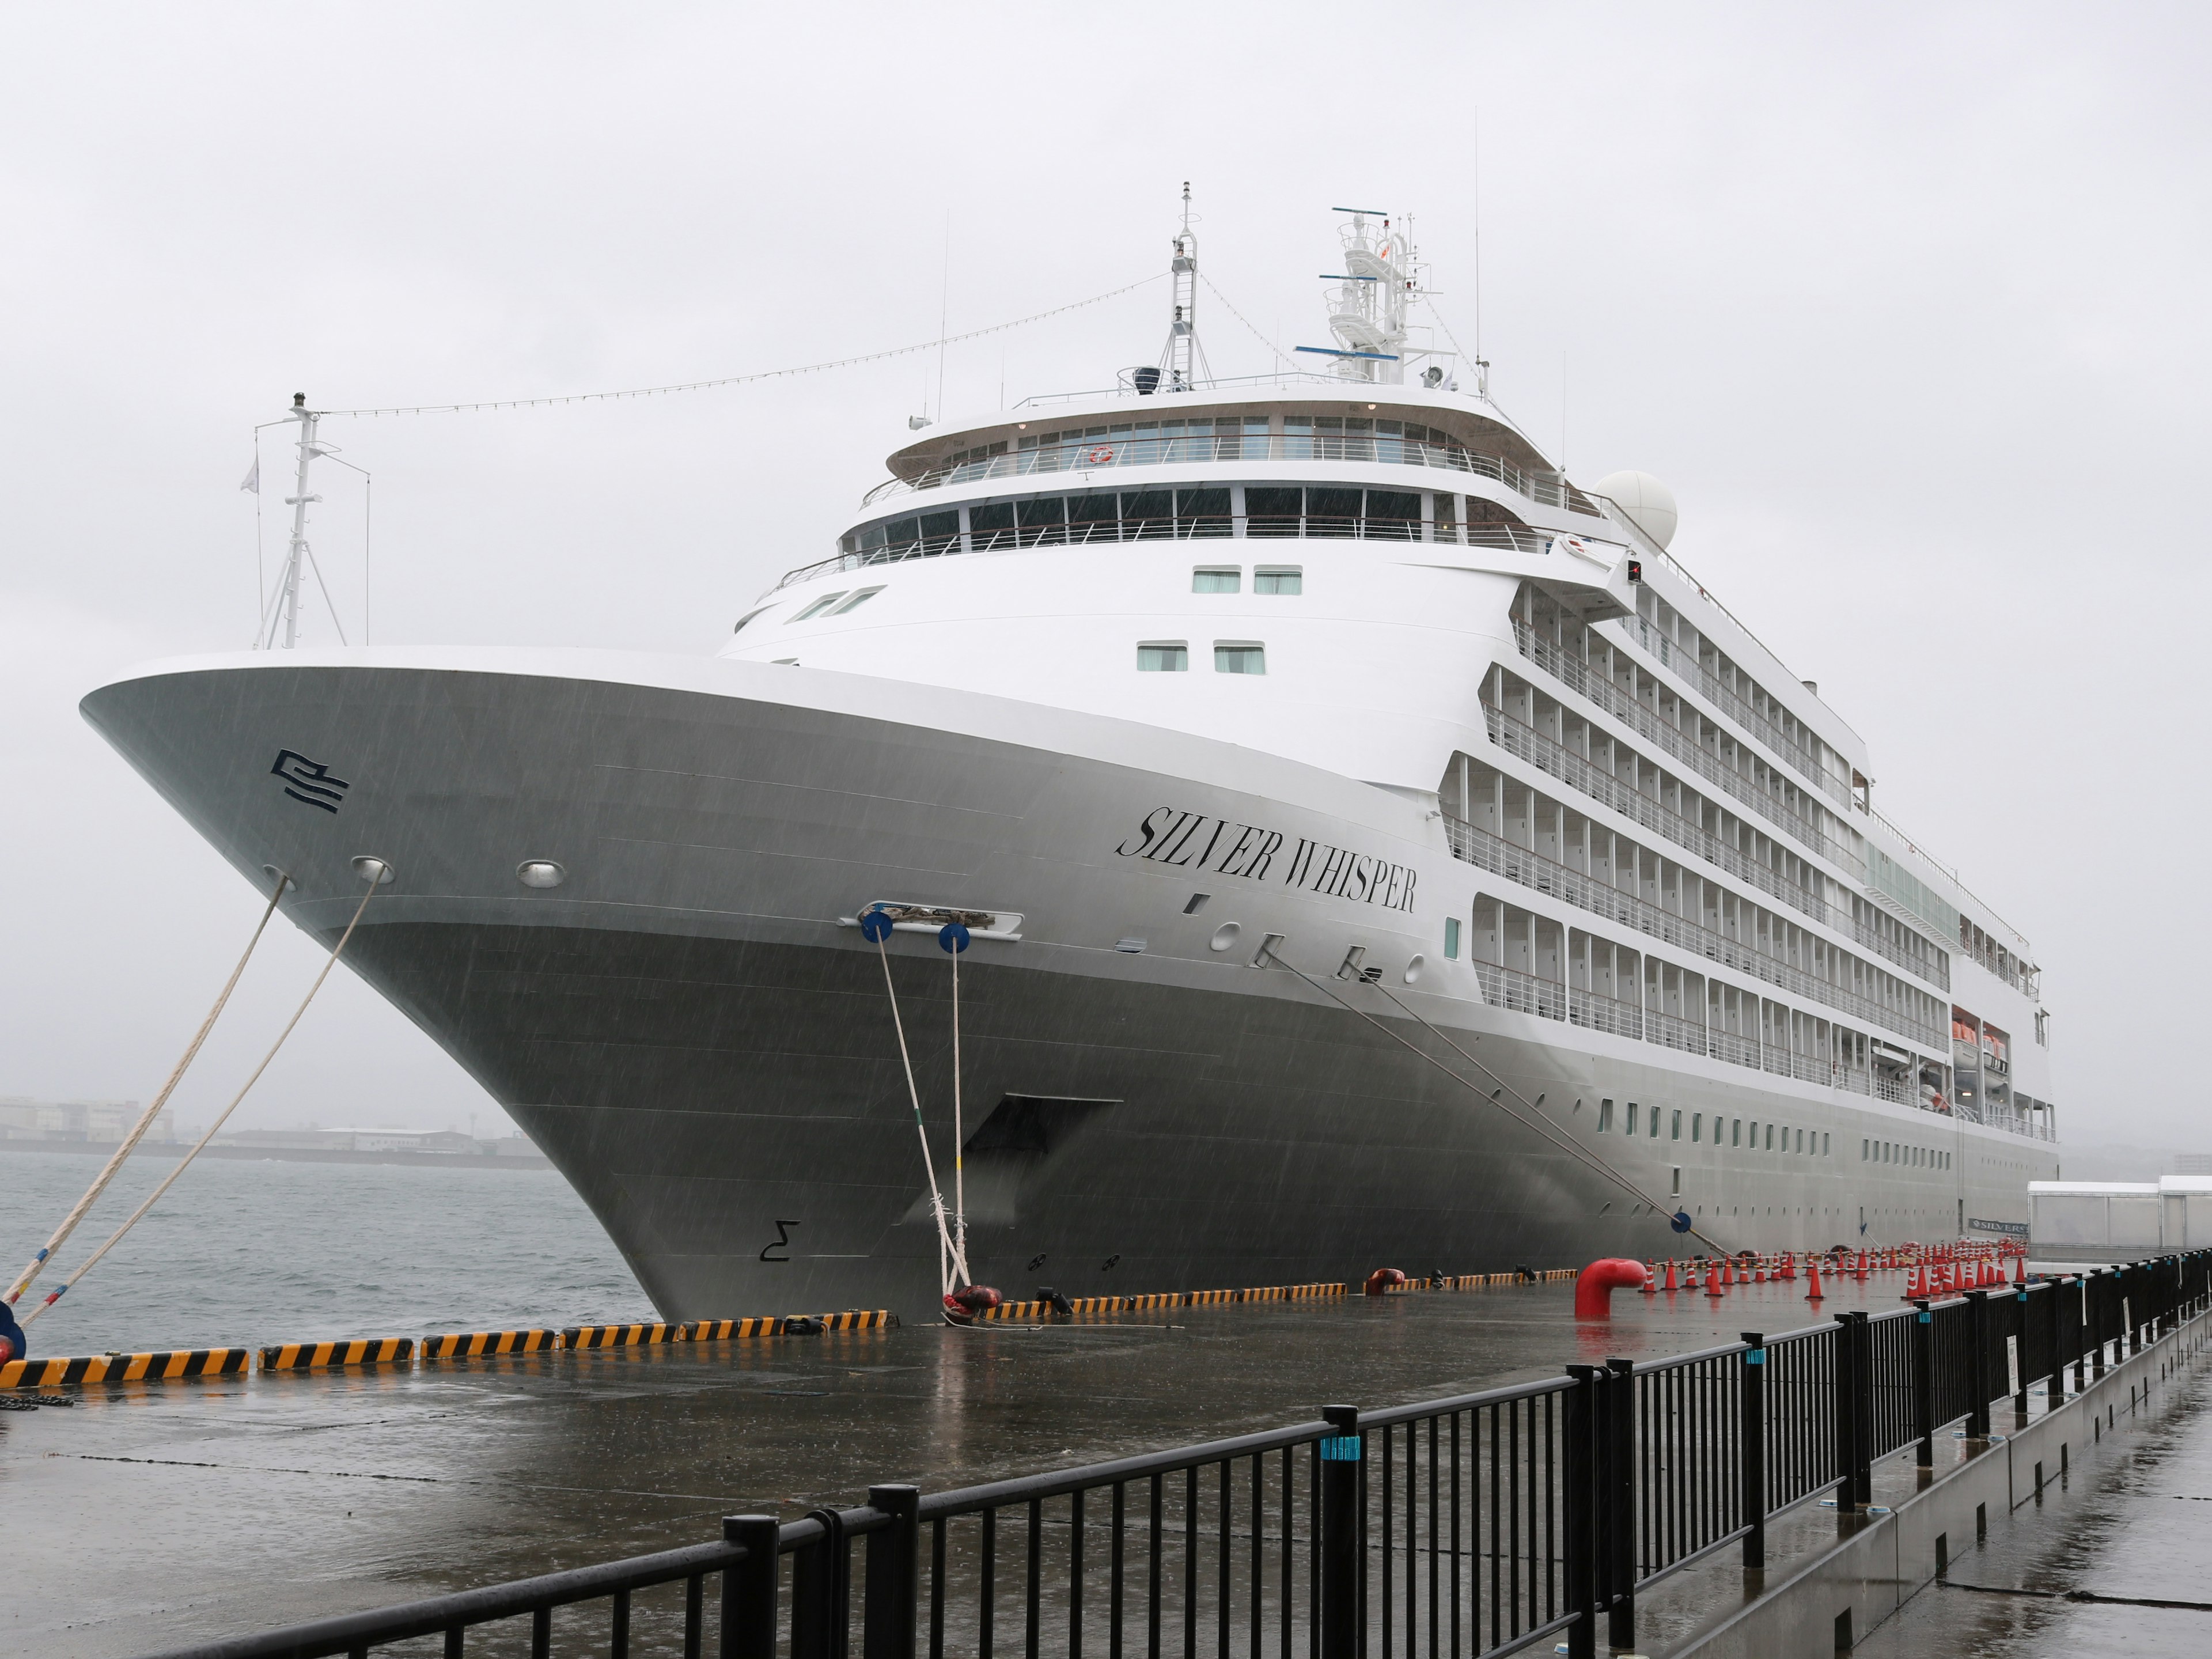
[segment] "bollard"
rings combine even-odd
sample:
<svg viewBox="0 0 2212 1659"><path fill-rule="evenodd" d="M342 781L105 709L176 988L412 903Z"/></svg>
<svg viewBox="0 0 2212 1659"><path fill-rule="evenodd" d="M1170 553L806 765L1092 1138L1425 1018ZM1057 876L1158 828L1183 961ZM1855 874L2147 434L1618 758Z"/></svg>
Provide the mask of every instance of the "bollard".
<svg viewBox="0 0 2212 1659"><path fill-rule="evenodd" d="M1335 1432L1320 1440L1322 1478L1321 1525L1322 1613L1320 1659L1358 1659L1362 1644L1359 1620L1362 1553L1360 1499L1361 1462L1364 1449L1356 1407L1328 1406L1322 1414Z"/></svg>
<svg viewBox="0 0 2212 1659"><path fill-rule="evenodd" d="M1650 1279L1643 1263L1626 1258L1601 1258L1589 1264L1577 1276L1574 1314L1578 1320L1609 1318L1609 1297L1613 1289L1633 1286L1646 1289Z"/></svg>

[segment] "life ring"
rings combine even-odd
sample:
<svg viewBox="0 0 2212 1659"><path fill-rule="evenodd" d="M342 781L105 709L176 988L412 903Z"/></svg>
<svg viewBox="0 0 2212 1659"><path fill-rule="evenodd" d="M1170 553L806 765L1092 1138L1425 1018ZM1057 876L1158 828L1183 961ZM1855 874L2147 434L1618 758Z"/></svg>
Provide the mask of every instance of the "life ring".
<svg viewBox="0 0 2212 1659"><path fill-rule="evenodd" d="M1115 453L1111 446L1099 446L1090 448L1085 457L1087 463L1094 465L1104 465L1111 462Z"/></svg>

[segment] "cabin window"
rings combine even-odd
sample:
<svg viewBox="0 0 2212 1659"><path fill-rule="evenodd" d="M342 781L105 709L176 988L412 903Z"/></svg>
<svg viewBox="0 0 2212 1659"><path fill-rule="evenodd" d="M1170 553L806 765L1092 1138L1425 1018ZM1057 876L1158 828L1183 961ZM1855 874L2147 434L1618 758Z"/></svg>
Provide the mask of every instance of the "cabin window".
<svg viewBox="0 0 2212 1659"><path fill-rule="evenodd" d="M1302 593L1302 568L1260 566L1254 569L1254 592L1263 595L1297 595Z"/></svg>
<svg viewBox="0 0 2212 1659"><path fill-rule="evenodd" d="M845 597L846 590L839 591L821 596L808 605L793 617L793 622L808 620L824 612L833 605Z"/></svg>
<svg viewBox="0 0 2212 1659"><path fill-rule="evenodd" d="M1251 642L1222 641L1216 643L1214 649L1214 665L1217 672L1229 674L1262 675L1266 673L1264 646Z"/></svg>
<svg viewBox="0 0 2212 1659"><path fill-rule="evenodd" d="M1124 493L1121 498L1121 534L1125 540L1170 538L1175 534L1173 492L1165 489Z"/></svg>
<svg viewBox="0 0 2212 1659"><path fill-rule="evenodd" d="M1186 642L1141 642L1137 648L1137 665L1139 672L1184 672L1188 669L1188 653Z"/></svg>
<svg viewBox="0 0 2212 1659"><path fill-rule="evenodd" d="M1682 1122L1683 1114L1680 1109L1672 1110L1669 1139L1677 1140L1681 1139Z"/></svg>
<svg viewBox="0 0 2212 1659"><path fill-rule="evenodd" d="M1614 1103L1610 1097L1601 1100L1597 1127L1598 1133L1610 1133L1613 1126Z"/></svg>
<svg viewBox="0 0 2212 1659"><path fill-rule="evenodd" d="M882 586L866 587L851 594L852 595L824 614L831 616L841 616L854 611L884 590Z"/></svg>
<svg viewBox="0 0 2212 1659"><path fill-rule="evenodd" d="M1225 487L1178 489L1176 493L1177 534L1190 538L1230 537L1233 529L1230 489Z"/></svg>
<svg viewBox="0 0 2212 1659"><path fill-rule="evenodd" d="M971 541L980 550L1006 544L1001 538L1010 537L1015 524L1015 504L1010 501L969 507L968 510Z"/></svg>
<svg viewBox="0 0 2212 1659"><path fill-rule="evenodd" d="M1243 489L1248 538L1298 537L1304 491L1296 487L1248 486Z"/></svg>
<svg viewBox="0 0 2212 1659"><path fill-rule="evenodd" d="M1693 1144L1698 1144L1701 1141L1702 1127L1702 1112L1696 1112L1692 1115L1692 1130L1691 1138Z"/></svg>
<svg viewBox="0 0 2212 1659"><path fill-rule="evenodd" d="M1208 567L1194 569L1191 592L1197 593L1237 593L1241 586L1241 567L1212 568Z"/></svg>
<svg viewBox="0 0 2212 1659"><path fill-rule="evenodd" d="M1461 934L1461 922L1457 917L1445 918L1443 952L1446 960L1457 960L1460 953Z"/></svg>
<svg viewBox="0 0 2212 1659"><path fill-rule="evenodd" d="M1730 1145L1735 1146L1741 1145L1742 1120L1732 1120Z"/></svg>
<svg viewBox="0 0 2212 1659"><path fill-rule="evenodd" d="M1632 1138L1638 1133L1638 1104L1630 1101L1626 1106L1626 1134Z"/></svg>

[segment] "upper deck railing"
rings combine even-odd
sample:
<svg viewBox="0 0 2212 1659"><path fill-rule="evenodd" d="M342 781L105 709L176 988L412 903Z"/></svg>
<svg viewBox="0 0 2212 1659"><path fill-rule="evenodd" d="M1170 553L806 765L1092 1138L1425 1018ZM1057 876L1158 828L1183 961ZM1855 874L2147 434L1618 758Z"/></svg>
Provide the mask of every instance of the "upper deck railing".
<svg viewBox="0 0 2212 1659"><path fill-rule="evenodd" d="M1595 500L1566 482L1562 474L1528 471L1493 454L1386 434L1312 433L1143 434L1115 431L1102 435L984 457L927 471L910 479L890 478L872 488L863 499L864 507L897 495L950 485L1122 467L1241 461L1318 461L1419 466L1492 479L1534 503L1601 519L1606 516Z"/></svg>

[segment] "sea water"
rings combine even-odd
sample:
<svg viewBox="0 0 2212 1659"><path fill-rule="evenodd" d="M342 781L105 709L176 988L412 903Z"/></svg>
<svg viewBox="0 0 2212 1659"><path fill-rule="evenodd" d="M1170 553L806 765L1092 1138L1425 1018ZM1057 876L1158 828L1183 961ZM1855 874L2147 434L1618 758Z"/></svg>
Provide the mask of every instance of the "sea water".
<svg viewBox="0 0 2212 1659"><path fill-rule="evenodd" d="M124 1240L27 1331L33 1356L233 1346L647 1319L656 1316L618 1251L564 1179L553 1170L200 1159ZM12 1150L0 1156L0 1271L12 1282L103 1166L97 1156ZM91 1255L177 1163L170 1157L131 1159L16 1308L19 1318Z"/></svg>

